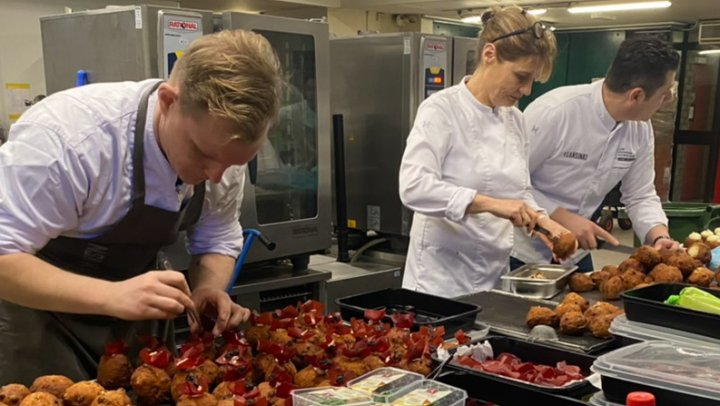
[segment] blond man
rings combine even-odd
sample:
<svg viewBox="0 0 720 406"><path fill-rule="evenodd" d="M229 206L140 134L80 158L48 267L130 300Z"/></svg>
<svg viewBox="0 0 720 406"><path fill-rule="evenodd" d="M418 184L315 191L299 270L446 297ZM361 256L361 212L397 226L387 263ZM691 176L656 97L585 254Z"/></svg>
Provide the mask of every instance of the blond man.
<svg viewBox="0 0 720 406"><path fill-rule="evenodd" d="M280 71L278 61L268 41L256 34L239 30L216 33L196 40L176 65L168 81L153 80L89 85L55 93L27 111L10 131L9 141L0 148L0 297L0 382L31 383L33 378L46 374L63 374L75 380L92 378L106 342L120 338L128 340L156 331L153 320L172 319L184 313L203 313L215 319L215 335L248 319L249 310L233 302L224 291L242 244L242 231L238 220L245 165L263 143L279 108ZM181 229L188 230L188 249L192 257L188 280L179 271L156 271L157 249L174 242ZM191 328L198 330L197 317L190 317Z"/></svg>

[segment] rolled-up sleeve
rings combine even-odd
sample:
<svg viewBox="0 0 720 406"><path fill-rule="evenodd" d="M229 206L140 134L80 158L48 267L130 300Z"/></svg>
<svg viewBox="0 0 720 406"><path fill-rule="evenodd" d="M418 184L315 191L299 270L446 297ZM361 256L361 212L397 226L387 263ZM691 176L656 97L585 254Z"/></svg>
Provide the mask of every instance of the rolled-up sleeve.
<svg viewBox="0 0 720 406"><path fill-rule="evenodd" d="M467 207L474 199L476 191L470 188L455 185L443 179L442 172L443 162L447 155L452 140L452 128L444 113L437 107L431 104L423 104L419 109L412 129L408 137L399 172L399 192L402 203L408 208L416 212L435 217L444 217L455 222L461 222L465 217Z"/></svg>
<svg viewBox="0 0 720 406"><path fill-rule="evenodd" d="M197 223L188 230L188 250L192 256L211 253L226 255L236 259L242 249L243 241L242 228L239 222L240 208L242 201L246 165L241 166L234 166L226 170L221 181L217 184L206 183L206 193L202 213Z"/></svg>
<svg viewBox="0 0 720 406"><path fill-rule="evenodd" d="M634 230L639 237L644 240L648 232L655 226L668 224L668 220L663 210L661 202L654 185L655 174L654 169L654 136L649 122L641 124L645 129L647 147L639 149L635 160L630 169L622 179L621 190L622 196L621 201L625 206L633 225Z"/></svg>

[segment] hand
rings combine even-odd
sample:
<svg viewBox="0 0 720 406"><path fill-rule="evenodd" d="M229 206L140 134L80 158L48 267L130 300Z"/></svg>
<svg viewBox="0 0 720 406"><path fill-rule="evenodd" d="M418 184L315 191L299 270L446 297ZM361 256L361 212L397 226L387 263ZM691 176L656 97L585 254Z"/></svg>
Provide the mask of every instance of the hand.
<svg viewBox="0 0 720 406"><path fill-rule="evenodd" d="M561 208L557 208L551 216L553 220L566 228L573 233L578 241L579 246L584 249L589 250L597 248L597 239L600 238L615 246L619 245L619 241L604 229L593 222L578 215Z"/></svg>
<svg viewBox="0 0 720 406"><path fill-rule="evenodd" d="M539 214L527 205L524 201L519 200L501 199L489 198L485 211L494 215L494 216L510 220L515 227L523 227L527 228L529 233L533 229L537 221Z"/></svg>
<svg viewBox="0 0 720 406"><path fill-rule="evenodd" d="M224 331L235 328L242 323L248 320L251 313L249 309L245 308L234 302L226 292L220 289L214 288L197 288L192 294L192 299L201 313L215 318L216 321L212 331L213 335L218 336ZM197 332L202 327L190 320L191 332Z"/></svg>
<svg viewBox="0 0 720 406"><path fill-rule="evenodd" d="M663 249L669 249L673 250L679 248L679 242L678 242L674 240L663 238L661 238L657 240L658 241L654 244L654 248L658 250Z"/></svg>
<svg viewBox="0 0 720 406"><path fill-rule="evenodd" d="M112 283L112 287L108 293L107 307L106 314L125 320L143 320L174 319L188 309L194 310L195 305L191 298L190 289L183 274L175 271L156 271L148 272L127 280Z"/></svg>

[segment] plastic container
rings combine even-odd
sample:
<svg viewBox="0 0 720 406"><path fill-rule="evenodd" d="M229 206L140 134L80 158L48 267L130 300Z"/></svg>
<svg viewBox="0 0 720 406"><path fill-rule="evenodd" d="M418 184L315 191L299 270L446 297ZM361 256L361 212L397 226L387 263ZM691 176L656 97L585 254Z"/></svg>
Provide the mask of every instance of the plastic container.
<svg viewBox="0 0 720 406"><path fill-rule="evenodd" d="M387 367L377 369L352 380L348 382L347 386L351 389L369 394L373 401L381 403L389 403L400 397L404 394L419 386L424 379L423 375L395 368Z"/></svg>
<svg viewBox="0 0 720 406"><path fill-rule="evenodd" d="M452 336L456 330L463 329L467 331L472 330L477 313L481 310L480 306L405 289L388 289L341 298L336 300L344 320L349 320L353 317L363 319L365 309L386 309L386 321L391 323L390 316L396 312L413 312L415 319L415 329L424 326L445 326L447 338Z"/></svg>
<svg viewBox="0 0 720 406"><path fill-rule="evenodd" d="M422 405L443 406L464 406L467 398L467 391L432 380L423 380L418 387L405 394L391 403L392 406L418 406Z"/></svg>
<svg viewBox="0 0 720 406"><path fill-rule="evenodd" d="M477 342L488 341L493 348L493 352L496 356L504 352L512 354L518 357L524 362L554 366L560 361L564 361L568 364L580 367L582 375L586 377L590 375L595 358L591 356L552 347L537 343L533 343L509 337L494 336L478 340ZM526 391L528 398L532 398L534 392L538 391L572 397L579 397L591 393L595 390L587 379L570 383L562 387L556 387L544 386L510 378L500 375L474 369L450 362L446 364L451 368L462 371L474 377L476 381L491 382L498 390L509 391Z"/></svg>
<svg viewBox="0 0 720 406"><path fill-rule="evenodd" d="M644 391L652 393L655 397L658 405L670 405L717 406L720 402L720 351L702 347L683 346L663 341L649 341L635 344L613 351L598 358L591 369L600 375L605 398L609 401L624 404L627 394L636 391Z"/></svg>
<svg viewBox="0 0 720 406"><path fill-rule="evenodd" d="M703 312L666 304L663 302L671 295L676 295L684 288L691 285L679 284L656 284L649 286L635 289L624 292L622 296L627 319L631 321L661 326L696 334L720 340L720 315ZM720 291L709 289L700 288L716 296L720 298Z"/></svg>
<svg viewBox="0 0 720 406"><path fill-rule="evenodd" d="M374 403L368 394L343 387L322 387L318 388L299 389L291 391L292 397L292 404L295 406L322 406L341 405L358 406L373 405Z"/></svg>
<svg viewBox="0 0 720 406"><path fill-rule="evenodd" d="M623 346L645 341L662 340L682 345L687 344L693 346L704 346L720 348L720 341L685 331L654 325L631 321L630 322L624 314L616 317L613 321L609 330L611 334L622 338L623 342Z"/></svg>
<svg viewBox="0 0 720 406"><path fill-rule="evenodd" d="M624 406L624 403L621 404L608 401L605 397L602 391L596 393L589 399L588 404L592 406Z"/></svg>

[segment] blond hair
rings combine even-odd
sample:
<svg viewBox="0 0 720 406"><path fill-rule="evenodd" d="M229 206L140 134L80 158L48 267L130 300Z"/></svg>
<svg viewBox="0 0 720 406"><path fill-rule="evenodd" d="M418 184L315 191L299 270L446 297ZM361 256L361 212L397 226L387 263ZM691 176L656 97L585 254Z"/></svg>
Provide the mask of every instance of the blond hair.
<svg viewBox="0 0 720 406"><path fill-rule="evenodd" d="M234 134L231 138L249 144L255 143L264 135L269 124L273 122L277 116L280 103L281 81L281 71L278 59L269 42L261 35L246 30L224 30L195 40L175 65L170 77L170 81L180 86L180 105L184 112L191 114L206 112L211 115L227 119L234 123Z"/></svg>
<svg viewBox="0 0 720 406"><path fill-rule="evenodd" d="M513 62L526 57L535 57L541 65L538 81L545 82L549 79L552 73L555 57L557 53L556 39L551 30L547 29L543 32L542 38L536 38L531 31L506 37L493 42L501 36L532 27L538 20L521 8L516 6L509 6L505 7L493 6L483 13L482 18L483 29L479 35L480 41L477 48L478 62L480 64L483 46L487 43L493 43L496 49L497 58L500 62L507 61Z"/></svg>

